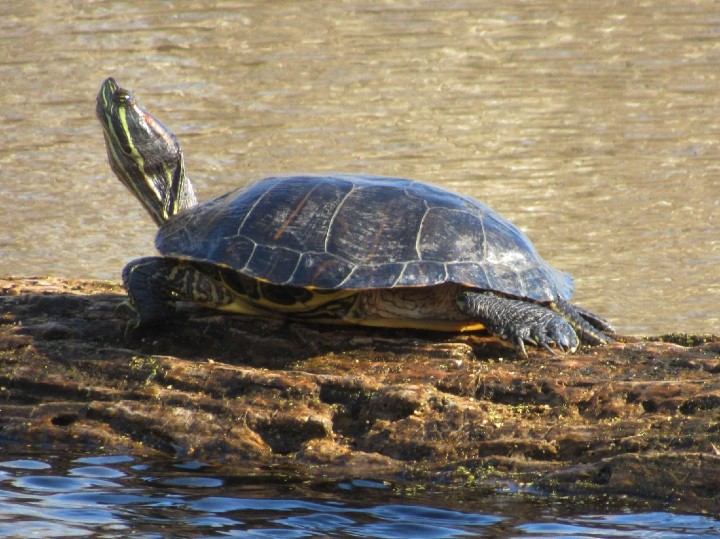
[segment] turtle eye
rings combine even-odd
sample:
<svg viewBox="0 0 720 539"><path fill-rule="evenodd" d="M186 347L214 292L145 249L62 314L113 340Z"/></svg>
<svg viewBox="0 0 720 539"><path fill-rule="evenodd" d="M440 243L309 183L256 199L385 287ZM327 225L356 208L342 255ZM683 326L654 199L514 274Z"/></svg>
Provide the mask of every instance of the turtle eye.
<svg viewBox="0 0 720 539"><path fill-rule="evenodd" d="M131 94L126 91L122 89L118 89L114 94L113 98L116 104L120 106L127 106L133 103L133 98Z"/></svg>

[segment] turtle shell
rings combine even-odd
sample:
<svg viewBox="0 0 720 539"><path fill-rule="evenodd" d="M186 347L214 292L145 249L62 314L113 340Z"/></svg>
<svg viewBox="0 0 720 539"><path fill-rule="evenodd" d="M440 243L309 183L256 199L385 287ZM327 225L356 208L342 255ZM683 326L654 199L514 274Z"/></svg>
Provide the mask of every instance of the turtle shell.
<svg viewBox="0 0 720 539"><path fill-rule="evenodd" d="M181 212L165 223L157 234L156 245L161 254L202 260L233 268L244 275L275 284L314 289L333 290L431 286L451 282L537 301L568 299L572 293L572 280L570 276L553 268L539 256L525 235L487 206L473 199L430 185L407 179L352 175L274 177L267 178Z"/></svg>

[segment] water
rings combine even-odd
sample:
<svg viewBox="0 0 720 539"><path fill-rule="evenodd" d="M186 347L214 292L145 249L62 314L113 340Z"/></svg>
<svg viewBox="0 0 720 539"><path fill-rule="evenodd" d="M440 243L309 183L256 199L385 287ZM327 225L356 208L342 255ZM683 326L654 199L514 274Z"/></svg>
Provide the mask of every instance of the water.
<svg viewBox="0 0 720 539"><path fill-rule="evenodd" d="M545 258L576 277L578 302L610 319L622 333L649 334L678 331L719 333L720 261L720 80L720 3L696 1L593 2L424 0L420 2L302 1L122 1L27 0L0 3L0 275L90 277L117 280L127 260L153 253L154 225L110 172L93 104L101 81L112 75L179 135L200 200L261 177L276 173L338 171L404 176L434 182L484 200L526 231ZM544 537L718 537L716 520L613 499L597 502L525 493L453 496L359 481L318 485L267 477L236 476L204 467L179 469L169 463L100 457L86 461L43 455L18 455L0 468L0 535L31 537L126 537L132 529L138 537L337 536L396 537L410 525L416 537L491 536Z"/></svg>
<svg viewBox="0 0 720 539"><path fill-rule="evenodd" d="M0 121L3 125L0 148L0 275L47 275L116 279L129 259L153 253L153 225L134 199L116 181L107 167L100 129L94 117L94 99L103 78L113 76L140 95L140 99L179 135L201 200L273 173L337 171L396 175L432 181L481 198L524 229L547 260L576 276L578 302L612 320L623 333L654 334L672 331L719 332L720 219L720 91L720 3L691 1L599 2L477 2L428 0L409 3L304 0L300 2L227 1L217 5L188 1L27 1L0 4Z"/></svg>
<svg viewBox="0 0 720 539"><path fill-rule="evenodd" d="M411 486L366 480L327 482L306 482L278 472L253 475L232 475L195 461L185 462L161 461L119 455L70 457L44 456L0 461L0 537L91 537L114 538L214 537L281 538L339 537L440 539L458 537L587 538L602 537L625 538L645 537L682 538L717 537L720 533L720 520L711 517L668 512L651 504L628 500L554 499L508 487L507 491L444 492L425 488L413 492Z"/></svg>

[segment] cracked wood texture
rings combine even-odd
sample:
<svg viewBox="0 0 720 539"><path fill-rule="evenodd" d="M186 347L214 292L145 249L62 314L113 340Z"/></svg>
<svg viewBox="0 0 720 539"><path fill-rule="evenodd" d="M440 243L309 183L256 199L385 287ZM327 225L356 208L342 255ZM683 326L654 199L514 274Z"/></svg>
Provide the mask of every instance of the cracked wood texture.
<svg viewBox="0 0 720 539"><path fill-rule="evenodd" d="M684 509L718 511L720 505L720 337L676 336L648 340L626 339L621 342L564 356L534 350L526 360L497 340L480 336L294 324L226 315L187 307L165 326L128 334L119 307L126 297L120 286L106 282L32 278L0 280L0 445L5 448L173 455L260 471L270 465L308 476L385 478L443 482L464 487L488 486L508 480L560 492L627 494L664 500Z"/></svg>

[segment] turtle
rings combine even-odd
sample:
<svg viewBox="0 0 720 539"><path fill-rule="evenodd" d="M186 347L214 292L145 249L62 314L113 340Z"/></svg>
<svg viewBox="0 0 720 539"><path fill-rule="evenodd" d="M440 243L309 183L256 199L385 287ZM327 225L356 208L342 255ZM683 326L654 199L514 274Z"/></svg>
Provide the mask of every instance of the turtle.
<svg viewBox="0 0 720 539"><path fill-rule="evenodd" d="M102 126L110 166L117 177L135 196L159 227L154 244L159 254L129 261L121 275L128 294L134 327L149 326L171 320L179 302L191 302L225 312L298 321L456 332L483 330L511 344L520 353L527 357L526 343L550 351L574 352L581 343L596 345L612 342L613 328L604 318L570 303L574 280L542 259L524 233L485 204L473 198L412 179L356 174L311 174L271 176L199 204L186 172L183 152L174 134L137 102L136 97L110 77L103 82L97 98L96 113Z"/></svg>

